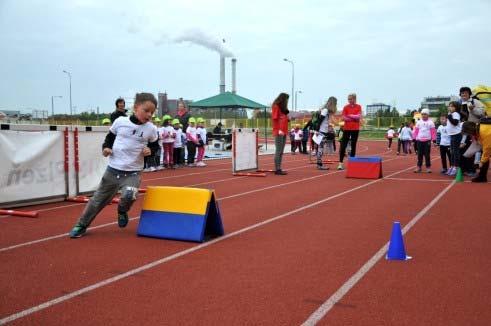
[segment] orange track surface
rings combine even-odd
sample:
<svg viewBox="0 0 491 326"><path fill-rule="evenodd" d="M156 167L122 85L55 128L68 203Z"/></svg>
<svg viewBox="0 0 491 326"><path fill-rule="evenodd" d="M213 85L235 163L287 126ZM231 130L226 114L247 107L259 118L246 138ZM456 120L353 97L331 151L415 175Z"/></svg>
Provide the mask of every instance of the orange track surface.
<svg viewBox="0 0 491 326"><path fill-rule="evenodd" d="M166 171L144 174L143 187L150 185L193 186L216 189L226 234L233 235L208 245L136 237L136 230L142 195L129 213L134 218L126 229L119 229L115 222L116 205L109 206L102 211L85 237L74 240L66 236L85 204L59 203L25 208L31 210L40 209L39 219L0 218L0 320L155 261L192 248L197 250L111 283L16 319L12 324L27 325L81 324L102 325L147 324L222 325L240 324L300 325L389 240L392 221L399 220L404 226L452 181L443 176L411 173L416 157L400 157L384 150L385 142L360 142L360 155L384 153L384 175L393 177L377 181L346 179L343 172L316 170L303 155L285 155L283 167L291 172L286 176L269 175L265 178L232 177L229 160L211 161L207 168ZM320 324L337 325L485 325L491 318L489 311L491 283L487 279L491 265L489 259L489 210L478 204L486 201L491 193L490 184L455 184L405 236L407 252L415 258L407 262L380 261L321 319ZM261 168L271 168L272 156L261 157ZM235 232L275 217L280 218L240 233ZM476 206L461 205L471 195ZM58 237L31 244L26 243L58 235ZM435 158L433 171L437 171L441 163Z"/></svg>

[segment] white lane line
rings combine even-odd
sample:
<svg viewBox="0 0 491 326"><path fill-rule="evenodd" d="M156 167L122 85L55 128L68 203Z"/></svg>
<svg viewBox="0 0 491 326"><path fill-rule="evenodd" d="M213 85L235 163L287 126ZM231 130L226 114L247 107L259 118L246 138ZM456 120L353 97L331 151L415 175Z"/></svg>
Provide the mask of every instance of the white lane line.
<svg viewBox="0 0 491 326"><path fill-rule="evenodd" d="M446 179L448 180L442 179L427 179L409 178L387 178L387 180L404 181L410 181L429 182L451 182L454 180L452 179Z"/></svg>
<svg viewBox="0 0 491 326"><path fill-rule="evenodd" d="M304 178L271 186L260 188L254 190L236 194L229 196L218 198L217 197L217 201L221 201L227 199L243 196L253 193L271 189L305 181L330 175L345 171L335 171L337 172L325 173L321 174L311 177ZM48 237L26 242L2 248L0 248L0 252L2 252L18 248L35 244L59 238L66 237L69 233L60 234ZM117 222L112 222L88 228L88 230L96 229L113 225L117 224ZM294 168L288 170L294 170L304 168L306 167L304 165ZM386 160L386 162L396 160L397 158ZM139 219L139 217L136 217L129 220ZM235 177L233 178L237 179L240 177ZM217 181L215 181L208 183L213 183Z"/></svg>
<svg viewBox="0 0 491 326"><path fill-rule="evenodd" d="M388 249L389 243L388 242L377 252L331 296L313 313L309 317L302 325L307 326L316 325L333 307L337 303L365 276L378 261L384 257ZM427 205L403 228L402 233L404 235L441 199L450 189L455 184L455 180L445 188Z"/></svg>
<svg viewBox="0 0 491 326"><path fill-rule="evenodd" d="M50 307L86 293L92 291L120 280L155 267L162 264L194 252L225 240L239 235L246 232L285 218L292 215L345 195L360 189L365 188L373 184L380 182L385 179L381 178L344 191L315 202L303 206L266 220L238 230L225 235L219 238L198 245L194 247L183 250L171 255L141 266L110 278L104 280L51 300L45 302L41 304L21 311L0 319L0 325L27 316L36 312ZM389 177L413 168L413 166L403 169L388 176Z"/></svg>

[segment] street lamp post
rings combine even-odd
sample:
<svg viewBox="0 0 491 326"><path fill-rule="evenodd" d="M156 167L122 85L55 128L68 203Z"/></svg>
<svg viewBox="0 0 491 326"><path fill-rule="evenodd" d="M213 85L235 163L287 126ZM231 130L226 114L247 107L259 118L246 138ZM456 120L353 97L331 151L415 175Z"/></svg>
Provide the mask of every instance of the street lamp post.
<svg viewBox="0 0 491 326"><path fill-rule="evenodd" d="M291 94L292 98L292 110L295 111L294 102L295 95L294 90L294 63L293 61L286 58L283 59L283 60L290 63L292 67L292 90Z"/></svg>
<svg viewBox="0 0 491 326"><path fill-rule="evenodd" d="M296 92L295 90L295 110L297 110L297 105L298 95L299 93L302 94L302 91L301 90L297 90Z"/></svg>
<svg viewBox="0 0 491 326"><path fill-rule="evenodd" d="M51 112L53 117L54 115L54 98L62 98L62 96L51 96Z"/></svg>
<svg viewBox="0 0 491 326"><path fill-rule="evenodd" d="M72 81L71 73L65 70L62 71L67 74L69 78L69 89L70 105L70 115L73 115L72 108L72 92L71 79Z"/></svg>

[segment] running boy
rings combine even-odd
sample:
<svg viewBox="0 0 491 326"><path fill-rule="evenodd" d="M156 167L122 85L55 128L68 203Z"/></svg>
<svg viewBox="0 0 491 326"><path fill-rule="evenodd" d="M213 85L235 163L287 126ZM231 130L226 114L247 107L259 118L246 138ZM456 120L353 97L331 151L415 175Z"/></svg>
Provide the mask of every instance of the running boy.
<svg viewBox="0 0 491 326"><path fill-rule="evenodd" d="M121 197L118 207L118 224L120 228L126 227L128 220L128 212L136 199L140 182L140 174L143 168L144 156L152 155L158 148L158 136L156 127L150 122L158 103L152 93L139 93L135 95L134 108L134 115L127 117L120 117L115 120L108 133L102 146L102 153L105 157L109 156L109 163L106 171L96 191L87 204L77 223L69 234L71 238L79 238L85 234L86 230L98 214L112 199L117 192L121 189Z"/></svg>

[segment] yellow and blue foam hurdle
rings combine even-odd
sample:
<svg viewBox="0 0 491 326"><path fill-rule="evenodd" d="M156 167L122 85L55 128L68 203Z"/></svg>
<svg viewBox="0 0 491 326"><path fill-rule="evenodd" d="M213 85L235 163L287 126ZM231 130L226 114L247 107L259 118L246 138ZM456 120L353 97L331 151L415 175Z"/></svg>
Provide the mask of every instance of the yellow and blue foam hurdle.
<svg viewBox="0 0 491 326"><path fill-rule="evenodd" d="M144 199L143 206L137 231L138 236L143 236L167 239L202 242L213 237L223 236L224 232L219 209L213 190L194 188L149 186Z"/></svg>

